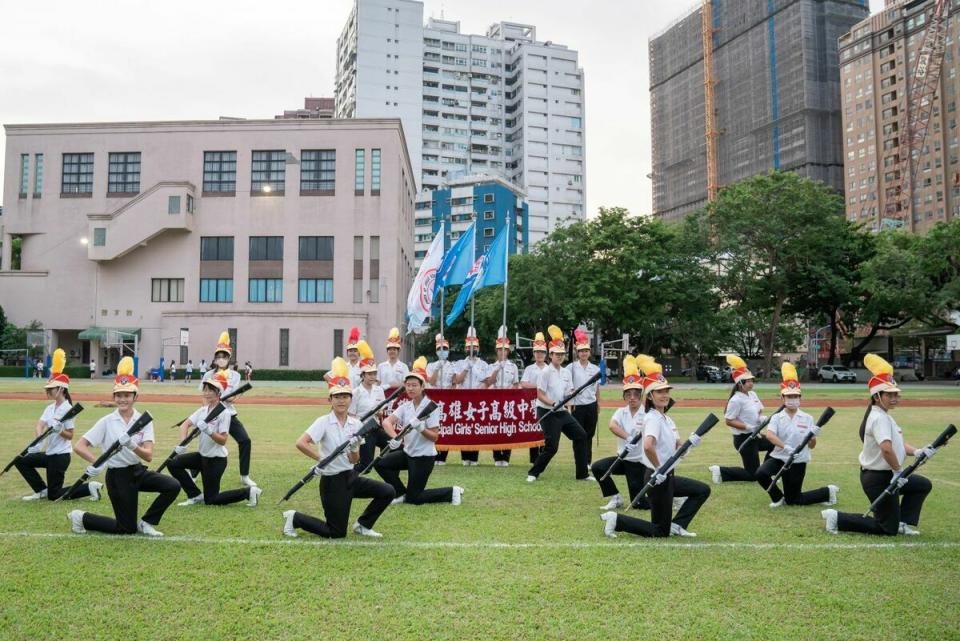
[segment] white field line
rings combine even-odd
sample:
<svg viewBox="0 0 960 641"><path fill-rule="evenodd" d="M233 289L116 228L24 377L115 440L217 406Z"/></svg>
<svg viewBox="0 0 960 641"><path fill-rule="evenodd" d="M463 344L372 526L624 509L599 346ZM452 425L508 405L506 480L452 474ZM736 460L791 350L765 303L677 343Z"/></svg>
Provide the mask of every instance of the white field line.
<svg viewBox="0 0 960 641"><path fill-rule="evenodd" d="M223 538L182 536L166 536L159 538L140 536L113 536L98 534L77 535L69 533L16 532L0 532L0 538L53 539L78 539L91 536L101 540L115 540L119 542L138 541L148 541L152 544L175 543L206 545L291 546L331 546L365 548L454 549L519 549L606 549L641 548L652 550L663 548L692 549L820 550L899 549L927 548L936 549L960 548L960 542L876 542L796 543L706 542L644 542L640 540L617 542L498 542L490 541L468 542L438 541L434 542L414 541L323 540L308 534L300 538L283 538L280 534L274 539Z"/></svg>

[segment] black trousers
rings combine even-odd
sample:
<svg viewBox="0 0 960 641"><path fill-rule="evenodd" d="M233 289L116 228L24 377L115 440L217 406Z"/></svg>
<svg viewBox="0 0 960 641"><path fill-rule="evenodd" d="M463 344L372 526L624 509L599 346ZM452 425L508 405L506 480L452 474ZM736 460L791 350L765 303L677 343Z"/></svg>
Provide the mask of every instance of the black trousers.
<svg viewBox="0 0 960 641"><path fill-rule="evenodd" d="M293 520L293 526L325 538L342 538L346 537L351 505L354 498L373 498L357 521L363 526L371 529L381 515L389 506L396 495L394 489L388 484L359 475L355 470L348 470L334 475L321 477L319 485L320 498L326 522L296 511Z"/></svg>
<svg viewBox="0 0 960 641"><path fill-rule="evenodd" d="M645 473L647 469L641 462L621 460L611 474L599 484L603 497L610 497L619 493L618 489L613 478L614 475L624 475L627 481L630 502L645 484ZM599 480L617 459L616 457L607 457L594 462L591 466L592 475ZM636 509L651 509L649 498L645 497L638 502Z"/></svg>
<svg viewBox="0 0 960 641"><path fill-rule="evenodd" d="M452 487L425 489L426 485L435 465L435 457L431 456L412 457L401 451L394 451L381 458L375 465L376 472L393 488L396 496L405 496L405 503L416 505L431 503L448 503L452 501L453 491ZM408 479L406 487L402 482L399 474L401 470L408 470Z"/></svg>
<svg viewBox="0 0 960 641"><path fill-rule="evenodd" d="M570 413L565 410L561 410L544 419L541 424L545 437L545 444L542 448L539 455L528 472L528 475L539 477L552 459L557 454L561 434L566 435L573 443L573 450L575 462L575 474L577 479L583 479L589 476L587 449L589 439L583 429ZM537 407L537 415L538 419L549 411L545 408Z"/></svg>
<svg viewBox="0 0 960 641"><path fill-rule="evenodd" d="M760 467L759 452L766 452L769 459L769 454L774 448L773 444L763 437L752 440L739 454L743 464L743 468L731 467L720 467L721 478L723 482L740 481L756 481L756 470ZM750 435L746 434L733 435L733 445L736 450Z"/></svg>
<svg viewBox="0 0 960 641"><path fill-rule="evenodd" d="M829 501L829 489L825 487L803 492L802 487L807 463L794 463L789 469L784 472L780 479L783 485L783 492L775 485L768 493L772 501L777 502L784 498L787 505L809 505ZM784 461L771 457L766 459L756 472L756 480L765 491L772 479L784 465Z"/></svg>
<svg viewBox="0 0 960 641"><path fill-rule="evenodd" d="M899 495L887 496L878 506L872 517L864 517L860 514L838 513L838 530L883 535L898 535L900 521L912 526L918 525L923 503L932 489L930 480L917 474L913 474L908 477L907 484L899 490ZM882 494L883 490L888 486L894 475L892 471L862 470L860 475L861 485L868 499L871 503Z"/></svg>
<svg viewBox="0 0 960 641"><path fill-rule="evenodd" d="M220 482L227 466L227 457L205 457L196 452L177 455L168 465L171 474L178 482L190 499L202 494L188 470L192 470L201 474L203 485L204 505L226 505L250 499L250 488L242 488L220 492Z"/></svg>
<svg viewBox="0 0 960 641"><path fill-rule="evenodd" d="M229 433L232 438L236 441L238 448L239 470L241 476L249 476L252 441L246 431L244 426L239 419L237 415L233 415L230 422Z"/></svg>
<svg viewBox="0 0 960 641"><path fill-rule="evenodd" d="M461 461L478 461L479 455L479 451L459 451L460 455ZM437 461L446 462L449 452L449 451L438 451L435 460Z"/></svg>
<svg viewBox="0 0 960 641"><path fill-rule="evenodd" d="M66 493L64 486L65 473L69 466L71 457L69 453L50 455L43 453L36 453L26 455L16 461L15 466L31 488L36 493L47 489L47 500L54 501ZM87 496L89 495L89 485L85 484L77 488L71 496L63 496L64 500ZM46 484L36 470L38 468L46 468Z"/></svg>
<svg viewBox="0 0 960 641"><path fill-rule="evenodd" d="M360 458L355 467L358 472L364 472L376 457L376 449L379 447L382 453L387 446L387 442L390 440L388 435L380 428L374 432L369 434L364 437L364 442L360 449Z"/></svg>
<svg viewBox="0 0 960 641"><path fill-rule="evenodd" d="M651 505L651 522L618 513L616 530L647 537L666 537L670 535L671 523L675 523L685 530L710 495L710 487L706 484L692 479L675 476L672 471L665 482L651 489L648 494ZM672 520L673 500L674 496L687 498ZM646 467L644 483L653 475L653 471Z"/></svg>
<svg viewBox="0 0 960 641"><path fill-rule="evenodd" d="M175 479L165 475L150 471L141 463L122 468L107 468L105 482L116 519L85 512L83 518L84 529L113 534L133 534L137 533L138 496L140 492L154 492L159 494L143 516L142 520L152 525L158 525L164 513L175 500L180 491L180 485Z"/></svg>
<svg viewBox="0 0 960 641"><path fill-rule="evenodd" d="M581 425L587 436L586 451L587 461L593 460L592 453L593 440L596 434L596 430L599 416L599 407L597 402L583 405L576 405L573 410L572 414L575 420Z"/></svg>

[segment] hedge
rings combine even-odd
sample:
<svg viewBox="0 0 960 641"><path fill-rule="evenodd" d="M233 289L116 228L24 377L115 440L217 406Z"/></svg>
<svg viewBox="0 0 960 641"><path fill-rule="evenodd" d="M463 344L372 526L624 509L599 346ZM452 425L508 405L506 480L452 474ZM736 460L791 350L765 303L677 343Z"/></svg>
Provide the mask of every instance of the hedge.
<svg viewBox="0 0 960 641"><path fill-rule="evenodd" d="M254 369L253 378L254 384L257 380L266 381L318 381L323 380L323 376L327 370L303 370L281 369ZM185 377L185 370L178 367L176 380L182 381ZM200 380L203 374L196 367L193 374L194 380ZM147 368L141 372L143 378L148 378L151 368ZM169 370L165 369L164 379L169 381ZM239 370L242 378L244 376L243 371Z"/></svg>
<svg viewBox="0 0 960 641"><path fill-rule="evenodd" d="M77 366L69 366L65 368L65 373L72 379L90 379L89 367ZM24 375L24 367L21 365L17 366L9 365L2 365L0 368L0 377L18 377L22 378ZM44 376L49 377L49 369L44 369ZM35 376L35 368L30 369L31 376Z"/></svg>

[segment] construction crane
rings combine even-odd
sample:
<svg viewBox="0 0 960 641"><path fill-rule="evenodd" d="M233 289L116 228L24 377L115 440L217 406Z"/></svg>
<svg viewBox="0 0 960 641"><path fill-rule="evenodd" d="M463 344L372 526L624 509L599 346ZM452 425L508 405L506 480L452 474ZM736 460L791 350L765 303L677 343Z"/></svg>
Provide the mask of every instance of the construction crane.
<svg viewBox="0 0 960 641"><path fill-rule="evenodd" d="M937 0L930 15L912 76L908 76L904 79L908 94L906 105L900 116L898 124L900 134L899 145L898 183L895 187L895 197L887 201L885 212L887 218L900 221L899 226L903 226L903 219L913 208L913 195L919 163L919 155L923 149L942 69L947 25L944 16L946 0ZM912 212L906 225L909 230L914 229Z"/></svg>
<svg viewBox="0 0 960 641"><path fill-rule="evenodd" d="M718 134L715 123L715 101L713 69L713 36L714 32L711 0L704 0L702 6L702 25L705 113L706 162L707 172L707 202L715 201L719 192L717 142Z"/></svg>

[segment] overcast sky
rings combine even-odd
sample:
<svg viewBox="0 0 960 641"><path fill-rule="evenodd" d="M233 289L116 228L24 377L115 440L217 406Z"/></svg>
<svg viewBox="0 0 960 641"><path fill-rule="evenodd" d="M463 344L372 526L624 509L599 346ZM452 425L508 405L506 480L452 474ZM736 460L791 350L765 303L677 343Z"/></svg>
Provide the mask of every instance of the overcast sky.
<svg viewBox="0 0 960 641"><path fill-rule="evenodd" d="M0 123L120 121L176 119L214 119L222 115L263 119L302 105L303 96L332 96L335 71L335 41L352 6L352 0L265 3L245 0L87 1L44 0L35 3L0 0L0 20L5 25L0 43ZM586 84L587 211L591 215L601 206L623 206L635 213L650 212L650 140L647 39L696 3L655 0L484 0L425 0L425 15L460 21L463 33L484 33L489 24L503 20L536 25L538 40L551 40L578 50ZM2 179L5 140L0 139L0 175ZM869 0L873 11L881 9L884 0Z"/></svg>

